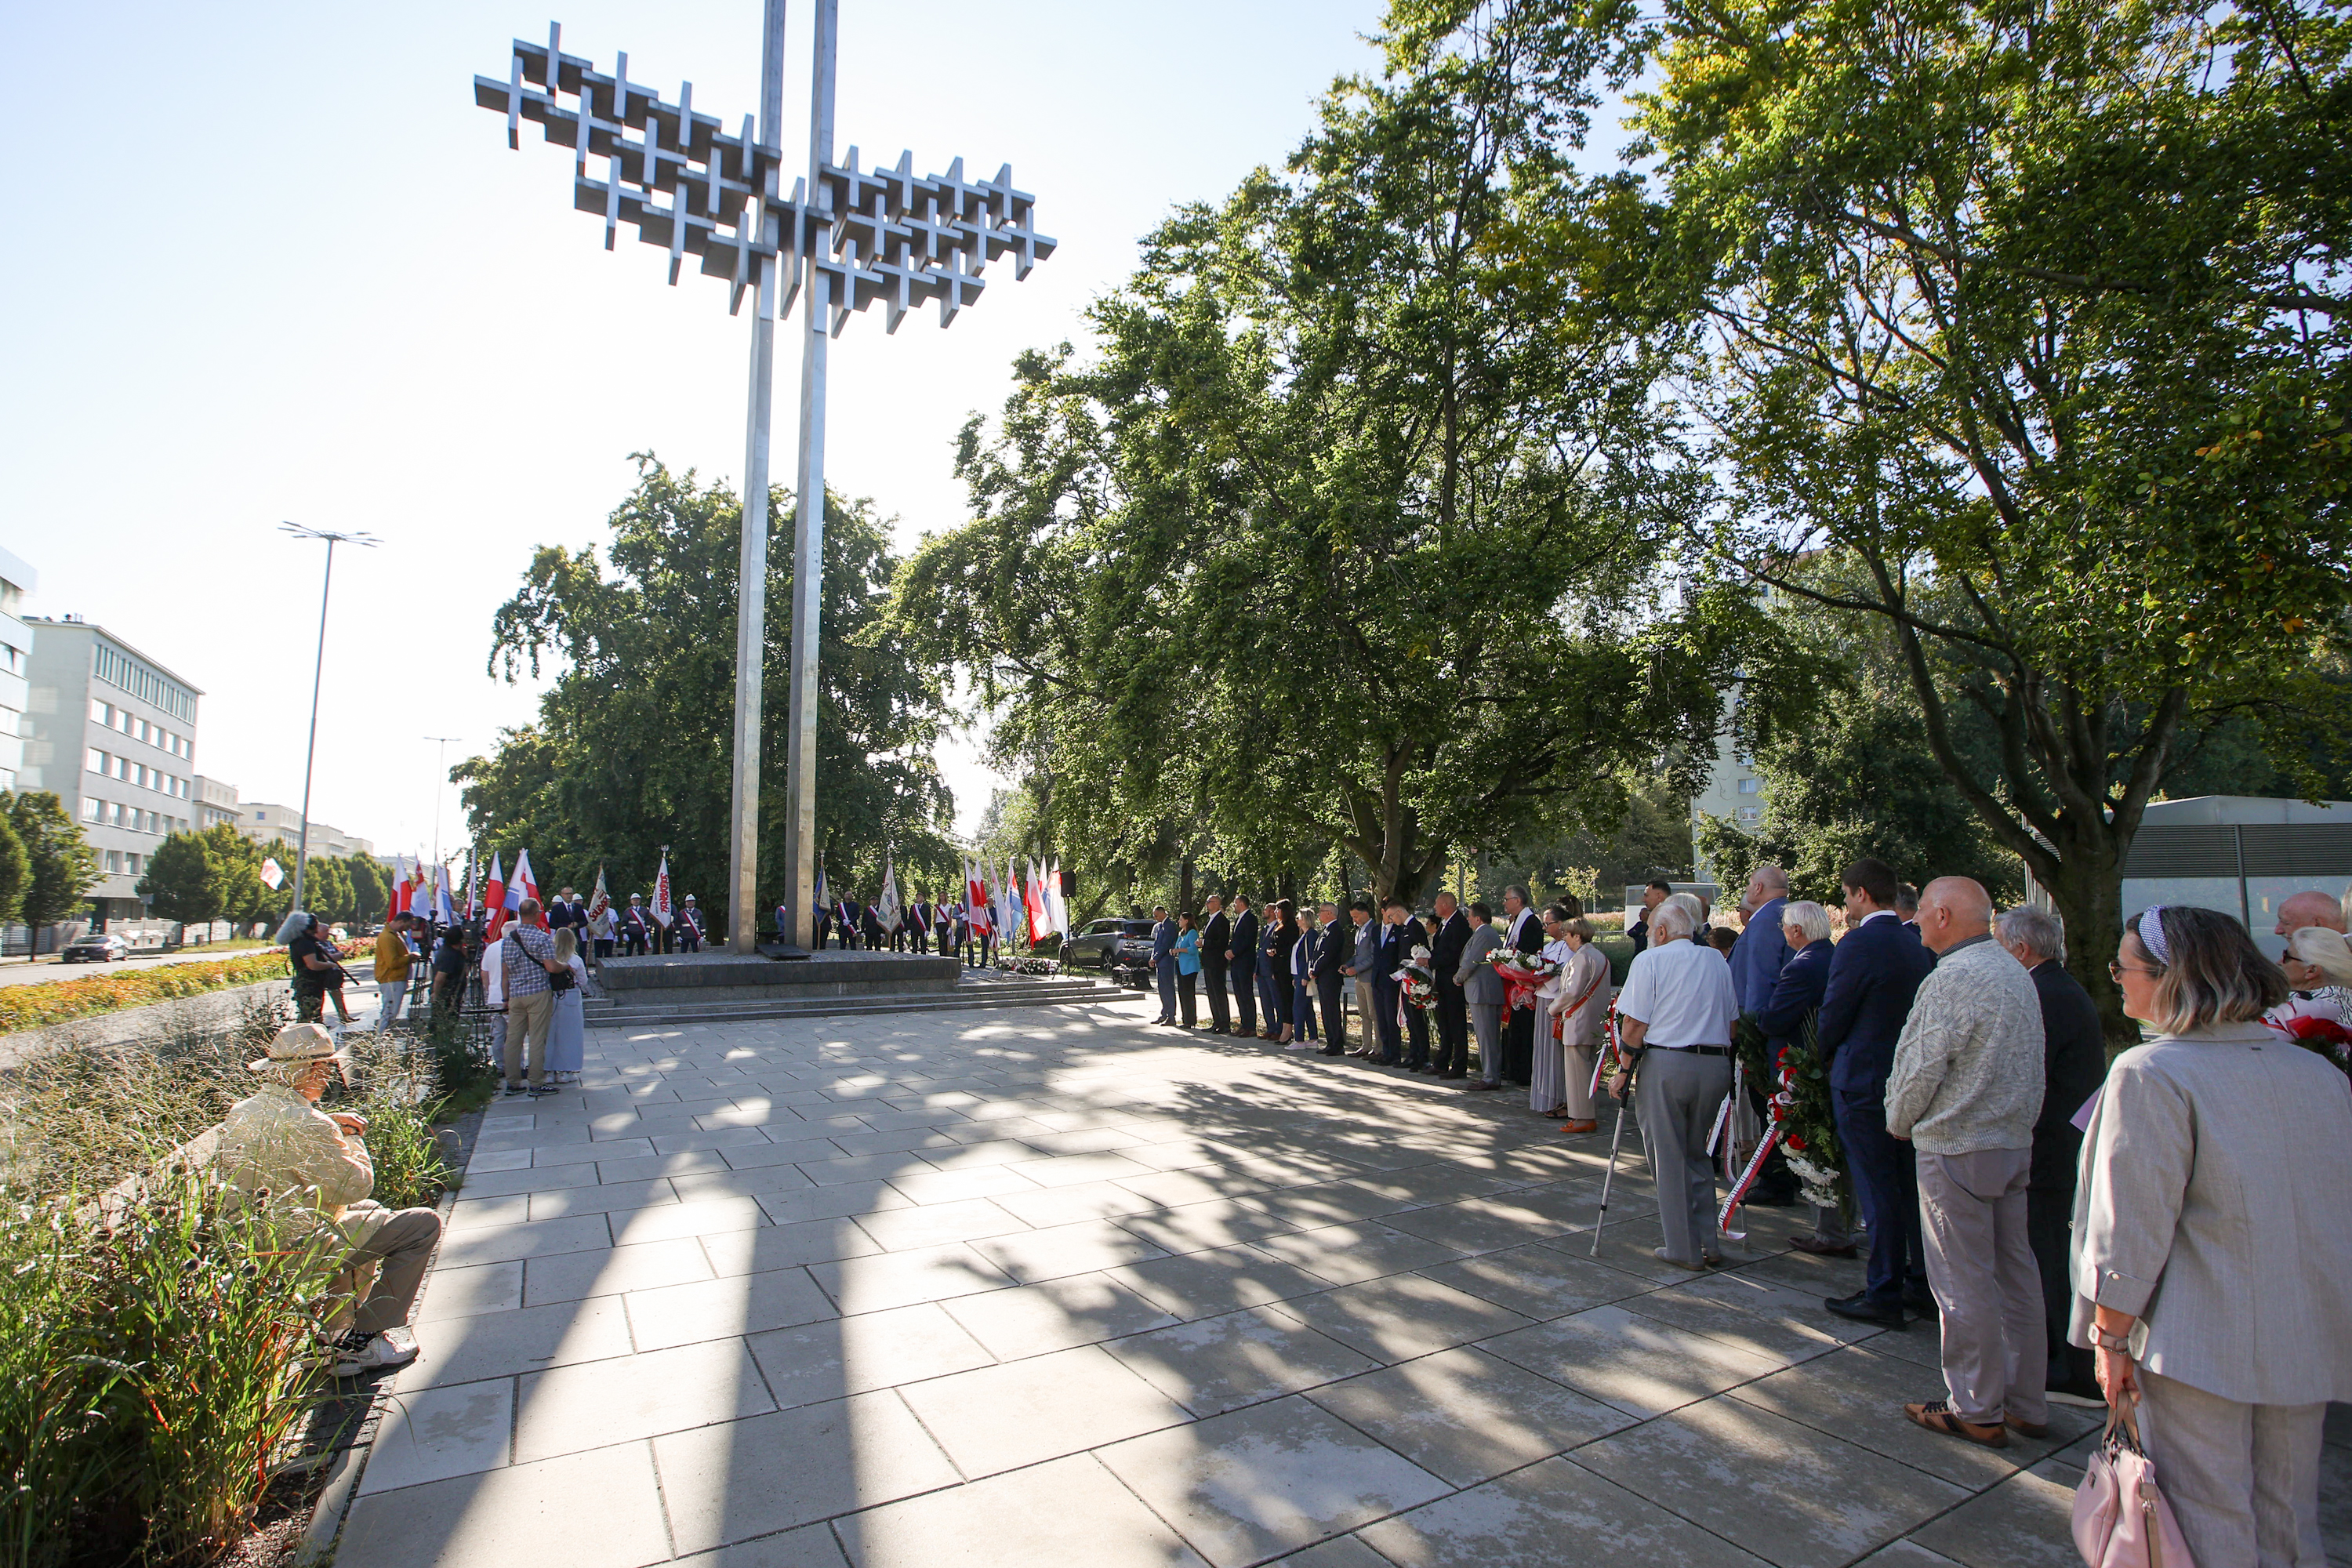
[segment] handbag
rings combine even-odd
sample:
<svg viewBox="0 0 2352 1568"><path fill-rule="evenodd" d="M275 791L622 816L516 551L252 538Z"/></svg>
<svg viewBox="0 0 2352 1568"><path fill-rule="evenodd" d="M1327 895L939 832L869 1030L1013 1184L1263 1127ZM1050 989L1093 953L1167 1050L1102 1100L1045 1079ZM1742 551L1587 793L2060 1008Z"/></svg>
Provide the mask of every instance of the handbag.
<svg viewBox="0 0 2352 1568"><path fill-rule="evenodd" d="M2072 1534L2089 1568L2195 1568L2177 1522L2158 1485L2154 1467L2140 1443L2135 1414L2137 1392L2123 1402L2111 1404L2101 1445L2089 1462L2072 1507Z"/></svg>

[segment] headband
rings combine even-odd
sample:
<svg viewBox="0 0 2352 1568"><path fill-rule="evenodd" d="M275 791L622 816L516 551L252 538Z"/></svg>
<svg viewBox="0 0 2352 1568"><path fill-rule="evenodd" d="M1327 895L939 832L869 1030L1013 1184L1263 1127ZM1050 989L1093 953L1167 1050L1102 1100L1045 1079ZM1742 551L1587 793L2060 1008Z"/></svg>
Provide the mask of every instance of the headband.
<svg viewBox="0 0 2352 1568"><path fill-rule="evenodd" d="M2152 906L2142 914L2139 933L2144 946L2159 965L2169 967L2168 944L2162 927L2161 916L2164 906Z"/></svg>

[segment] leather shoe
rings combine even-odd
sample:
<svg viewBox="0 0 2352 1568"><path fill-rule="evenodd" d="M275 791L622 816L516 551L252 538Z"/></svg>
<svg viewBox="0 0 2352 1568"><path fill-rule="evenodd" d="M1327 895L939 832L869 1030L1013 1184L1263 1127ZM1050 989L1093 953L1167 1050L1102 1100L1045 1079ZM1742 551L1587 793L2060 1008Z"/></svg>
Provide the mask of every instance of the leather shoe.
<svg viewBox="0 0 2352 1568"><path fill-rule="evenodd" d="M1902 1302L1905 1309L1923 1319L1940 1320L1940 1309L1931 1294L1923 1292L1916 1293L1906 1290Z"/></svg>
<svg viewBox="0 0 2352 1568"><path fill-rule="evenodd" d="M1889 1329L1901 1330L1907 1326L1908 1319L1899 1305L1873 1303L1865 1290L1846 1298L1824 1298L1824 1307L1832 1313L1845 1319Z"/></svg>
<svg viewBox="0 0 2352 1568"><path fill-rule="evenodd" d="M1442 1072L1438 1075L1442 1079L1452 1080L1457 1080L1462 1079L1466 1076L1465 1072L1458 1070L1449 1070Z"/></svg>
<svg viewBox="0 0 2352 1568"><path fill-rule="evenodd" d="M1593 1119L1570 1119L1561 1122L1560 1131L1563 1134L1573 1135L1591 1133L1597 1131L1598 1121Z"/></svg>
<svg viewBox="0 0 2352 1568"><path fill-rule="evenodd" d="M1504 1086L1499 1083L1481 1079L1465 1083L1465 1089L1470 1091L1494 1091L1501 1089Z"/></svg>
<svg viewBox="0 0 2352 1568"><path fill-rule="evenodd" d="M1824 1242L1814 1237L1796 1237L1789 1239L1787 1245L1790 1249L1815 1256L1852 1258L1858 1256L1858 1249L1852 1242L1842 1246Z"/></svg>
<svg viewBox="0 0 2352 1568"><path fill-rule="evenodd" d="M1336 1046L1326 1046L1320 1048L1319 1054L1328 1057L1338 1057L1344 1054L1342 1047Z"/></svg>

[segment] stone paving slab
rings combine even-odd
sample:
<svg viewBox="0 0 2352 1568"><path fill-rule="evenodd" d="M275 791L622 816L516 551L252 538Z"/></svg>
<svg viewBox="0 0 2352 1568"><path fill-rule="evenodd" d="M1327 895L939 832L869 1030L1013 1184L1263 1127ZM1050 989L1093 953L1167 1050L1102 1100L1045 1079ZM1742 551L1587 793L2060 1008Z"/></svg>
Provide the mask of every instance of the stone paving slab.
<svg viewBox="0 0 2352 1568"><path fill-rule="evenodd" d="M1902 1418L1900 1403L1941 1393L1935 1334L1848 1324L1820 1305L1855 1288L1863 1265L1786 1252L1801 1214L1750 1208L1724 1269L1697 1277L1658 1261L1654 1202L1635 1140L1627 1141L1596 1257L1605 1136L1565 1137L1513 1095L1472 1095L1418 1076L1147 1026L1142 1000L1029 1014L891 1016L592 1030L583 1086L538 1101L495 1101L416 1317L423 1357L398 1375L339 1551L339 1568L639 1568L676 1561L719 1568L1549 1568L1560 1563L1699 1568L2030 1568L2074 1563L2065 1520L2094 1421L2061 1409L2050 1438L1994 1452L1937 1437ZM2323 1514L2340 1554L2352 1528L2352 1419L2331 1424Z"/></svg>

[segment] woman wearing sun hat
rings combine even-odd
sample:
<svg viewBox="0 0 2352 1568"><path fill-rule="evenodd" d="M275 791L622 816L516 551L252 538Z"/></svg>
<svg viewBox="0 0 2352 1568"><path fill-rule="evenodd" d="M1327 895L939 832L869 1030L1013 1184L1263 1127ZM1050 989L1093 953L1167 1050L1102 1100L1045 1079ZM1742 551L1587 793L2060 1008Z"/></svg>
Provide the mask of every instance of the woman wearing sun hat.
<svg viewBox="0 0 2352 1568"><path fill-rule="evenodd" d="M286 1026L271 1042L267 1056L247 1065L266 1080L258 1092L231 1108L221 1131L217 1165L226 1180L299 1234L328 1232L345 1253L345 1280L350 1289L374 1264L375 1280L365 1300L355 1303L352 1328L336 1341L332 1375L347 1377L407 1364L419 1352L406 1328L425 1269L441 1233L440 1216L429 1207L391 1211L371 1201L373 1169L362 1138L366 1120L352 1113L322 1113L316 1104L329 1083L344 1068L344 1053L322 1026L305 1022Z"/></svg>

